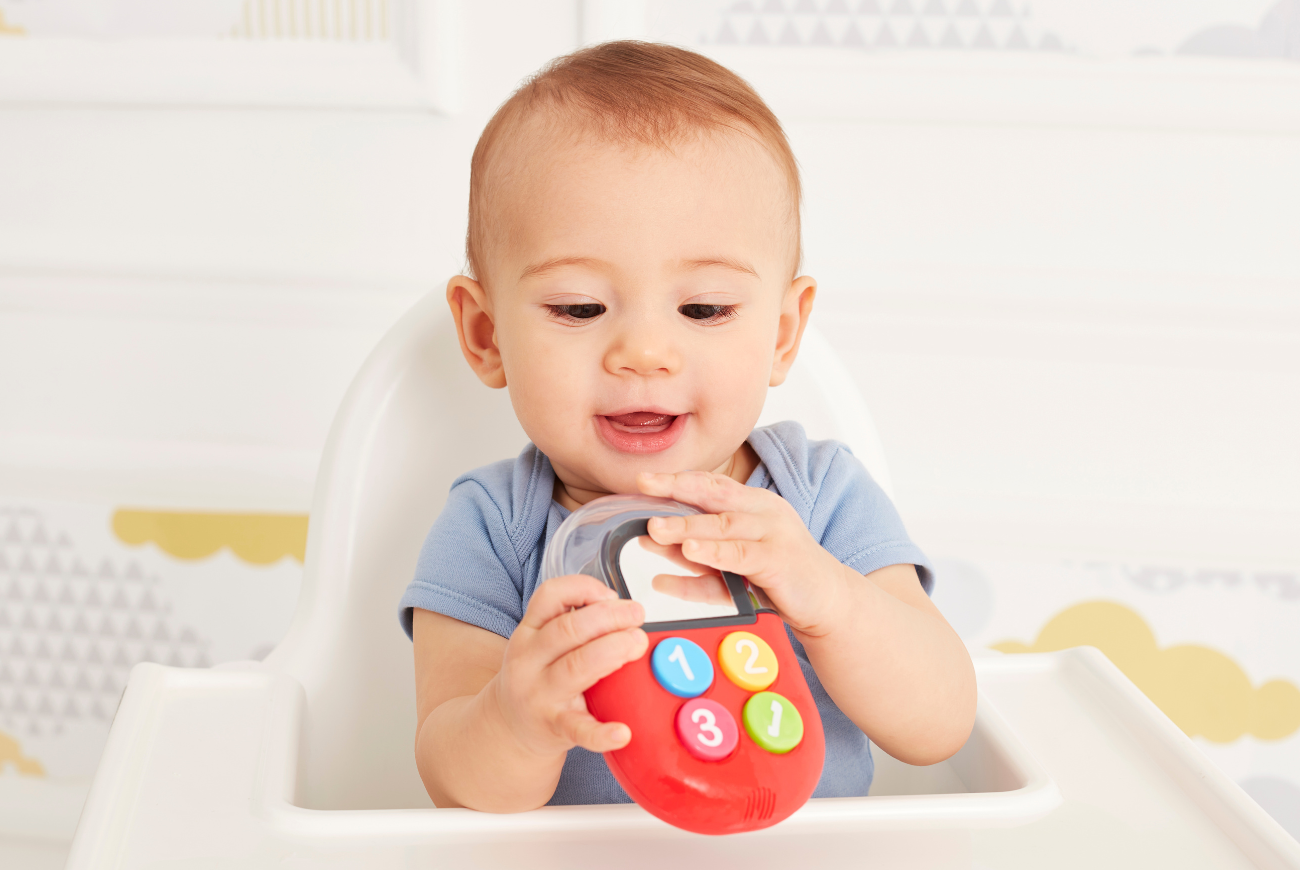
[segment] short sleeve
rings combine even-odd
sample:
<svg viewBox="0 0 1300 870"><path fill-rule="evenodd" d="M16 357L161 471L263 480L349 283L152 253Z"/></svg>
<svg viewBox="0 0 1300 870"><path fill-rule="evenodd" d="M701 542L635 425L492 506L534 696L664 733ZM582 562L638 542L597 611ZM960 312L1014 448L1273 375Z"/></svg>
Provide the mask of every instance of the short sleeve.
<svg viewBox="0 0 1300 870"><path fill-rule="evenodd" d="M910 539L895 506L848 447L836 441L809 441L800 423L787 421L754 430L749 441L762 461L764 474L750 483L774 489L795 508L818 543L843 563L863 575L893 564L914 564L927 595L933 590L933 570L927 557Z"/></svg>
<svg viewBox="0 0 1300 870"><path fill-rule="evenodd" d="M824 547L844 564L865 575L881 568L897 564L912 564L916 566L921 583L927 594L932 593L933 573L928 558L910 539L892 502L861 463L847 448L837 445L817 494L810 529Z"/></svg>
<svg viewBox="0 0 1300 870"><path fill-rule="evenodd" d="M408 637L412 637L413 607L437 612L508 638L517 626L523 614L523 571L509 534L504 510L478 480L467 477L453 487L443 510L428 533L420 552L414 578L407 588L399 605L401 623Z"/></svg>

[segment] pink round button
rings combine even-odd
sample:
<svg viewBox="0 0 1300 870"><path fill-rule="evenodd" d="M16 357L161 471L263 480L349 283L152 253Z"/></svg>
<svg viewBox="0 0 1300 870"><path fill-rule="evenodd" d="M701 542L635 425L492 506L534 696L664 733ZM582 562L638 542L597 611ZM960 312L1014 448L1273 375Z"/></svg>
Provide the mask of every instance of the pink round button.
<svg viewBox="0 0 1300 870"><path fill-rule="evenodd" d="M729 756L735 749L738 743L738 727L732 715L720 703L702 698L697 698L689 701L680 708L676 717L676 732L682 744L691 755L703 761L720 761Z"/></svg>

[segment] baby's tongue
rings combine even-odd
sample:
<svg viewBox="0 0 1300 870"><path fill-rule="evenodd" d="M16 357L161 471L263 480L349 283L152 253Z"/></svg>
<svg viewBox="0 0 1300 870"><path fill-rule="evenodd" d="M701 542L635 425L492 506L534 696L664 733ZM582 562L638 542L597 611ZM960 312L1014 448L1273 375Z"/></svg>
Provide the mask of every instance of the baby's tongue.
<svg viewBox="0 0 1300 870"><path fill-rule="evenodd" d="M674 417L670 415L648 412L633 412L615 416L608 416L607 419L618 425L632 428L653 427L660 427L670 425Z"/></svg>

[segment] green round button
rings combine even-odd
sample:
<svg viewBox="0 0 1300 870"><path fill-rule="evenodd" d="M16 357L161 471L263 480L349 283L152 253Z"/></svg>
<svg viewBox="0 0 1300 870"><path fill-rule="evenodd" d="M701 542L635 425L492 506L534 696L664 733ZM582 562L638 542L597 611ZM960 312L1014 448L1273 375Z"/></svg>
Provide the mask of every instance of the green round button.
<svg viewBox="0 0 1300 870"><path fill-rule="evenodd" d="M784 754L795 748L801 741L803 734L803 724L799 712L789 700L775 692L764 691L753 695L745 704L742 715L745 728L749 736L760 748L775 754Z"/></svg>

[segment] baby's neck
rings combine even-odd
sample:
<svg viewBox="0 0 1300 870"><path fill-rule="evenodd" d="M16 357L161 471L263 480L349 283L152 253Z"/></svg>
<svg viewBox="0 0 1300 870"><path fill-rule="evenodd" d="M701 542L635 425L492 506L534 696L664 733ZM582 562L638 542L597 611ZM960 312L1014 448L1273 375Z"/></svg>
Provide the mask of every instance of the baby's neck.
<svg viewBox="0 0 1300 870"><path fill-rule="evenodd" d="M743 484L747 482L760 462L759 458L751 446L746 441L720 467L713 469L714 473L725 475ZM585 489L565 483L557 473L553 489L553 500L569 511L573 511L590 501L611 494L605 491Z"/></svg>

